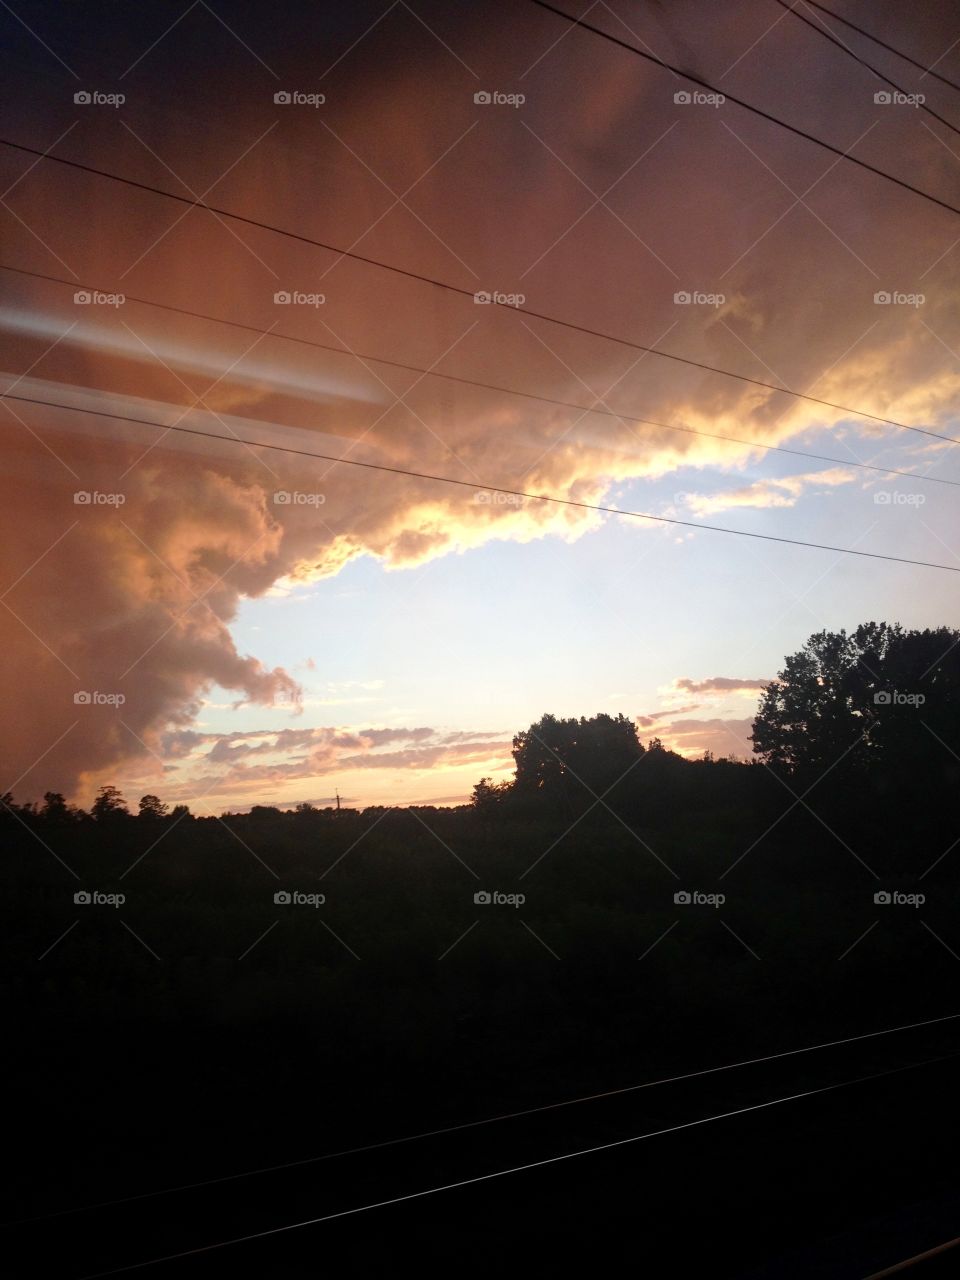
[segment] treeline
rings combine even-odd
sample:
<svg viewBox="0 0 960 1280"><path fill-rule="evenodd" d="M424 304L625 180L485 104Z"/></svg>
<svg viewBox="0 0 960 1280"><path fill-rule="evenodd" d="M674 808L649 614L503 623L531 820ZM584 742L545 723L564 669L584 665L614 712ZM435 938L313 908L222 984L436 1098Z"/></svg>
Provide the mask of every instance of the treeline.
<svg viewBox="0 0 960 1280"><path fill-rule="evenodd" d="M948 1012L954 1003L960 940L955 908L960 888L956 799L960 770L960 632L918 632L870 624L849 635L820 633L792 658L762 698L753 732L756 760L684 759L655 740L644 745L626 716L544 717L514 739L515 778L507 784L479 781L471 804L455 808L253 808L250 813L198 819L150 794L132 815L116 788L104 787L87 814L52 793L39 805L0 804L0 945L8 954L1 991L19 1026L10 1097L54 1117L78 1153L85 1140L104 1155L101 1175L64 1157L55 1164L64 1203L175 1179L187 1145L201 1169L241 1168L448 1123ZM34 1169L17 1160L25 1206L51 1203L49 1152L39 1144ZM77 1098L100 1098L116 1125L116 1152L104 1145L102 1111L77 1105ZM310 1132L277 1125L278 1098L310 1118ZM125 1129L135 1115L139 1126L133 1156Z"/></svg>
<svg viewBox="0 0 960 1280"><path fill-rule="evenodd" d="M658 738L644 747L634 733L634 760L645 759L644 772L628 779L630 768L620 769L622 757L604 752L604 736L608 725L631 725L624 717L600 716L564 721L548 715L513 740L518 772L517 782L492 783L488 777L477 782L469 803L451 806L409 805L403 809L425 814L458 813L487 821L495 817L541 817L544 806L572 816L595 800L601 812L614 801L628 811L639 794L662 793L664 787L682 792L693 803L743 802L758 779L759 765L705 753L702 759L691 761L665 748ZM272 805L255 805L247 812L224 811L220 816L195 816L187 804L167 804L154 794L141 796L134 814L117 786L102 785L89 811L68 802L62 793L46 792L42 802L18 803L11 792L0 796L0 817L34 822L54 828L77 828L94 824L116 830L131 822L143 825L228 821L255 824L349 821L358 816L379 817L396 806L317 806L303 801L288 809ZM552 740L557 754L544 759L544 776L528 781L530 747L516 745ZM564 761L568 747L578 767L576 772ZM590 750L584 754L583 739L590 741Z"/></svg>
<svg viewBox="0 0 960 1280"><path fill-rule="evenodd" d="M561 720L549 714L514 738L515 779L506 783L483 778L474 789L473 808L490 823L553 813L575 820L589 813L597 820L613 817L658 823L672 815L678 824L692 811L731 811L748 820L774 808L801 809L852 841L869 846L881 861L889 853L896 868L920 867L924 852L957 835L955 798L960 781L960 631L945 627L920 631L872 621L849 633L816 632L763 692L753 726L754 759L748 763L729 759L689 761L668 750L656 738L644 749L634 723L623 715Z"/></svg>
<svg viewBox="0 0 960 1280"><path fill-rule="evenodd" d="M595 824L684 822L684 815L712 813L716 822L761 820L787 798L882 848L910 832L916 843L934 844L952 831L955 792L960 782L960 632L946 627L919 631L871 621L851 632L817 632L785 665L763 694L753 726L754 759L748 762L724 757L689 760L670 750L656 737L644 747L634 722L623 714L563 719L548 714L513 738L515 774L511 781L479 780L469 806L451 810L483 825L550 820ZM47 792L42 804L18 804L12 795L0 796L0 817L51 827L123 824L134 818L118 788L102 785L89 813L68 803L62 794ZM291 809L256 804L247 814L225 813L220 817L234 825L256 827L350 820L361 811L300 804ZM146 826L196 821L186 805L169 806L153 793L140 798L136 820ZM375 819L385 812L384 806L369 806L361 812ZM432 806L411 806L427 815L441 812Z"/></svg>

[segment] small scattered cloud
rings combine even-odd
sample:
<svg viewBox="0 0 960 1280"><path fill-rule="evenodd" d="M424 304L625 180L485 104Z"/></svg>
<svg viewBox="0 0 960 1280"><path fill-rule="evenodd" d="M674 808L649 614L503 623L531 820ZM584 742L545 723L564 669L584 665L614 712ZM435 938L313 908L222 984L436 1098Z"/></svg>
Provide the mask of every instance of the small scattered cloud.
<svg viewBox="0 0 960 1280"><path fill-rule="evenodd" d="M763 691L772 681L768 678L748 679L716 676L697 681L690 678L679 678L674 681L671 692L707 696L725 696L729 694L753 694Z"/></svg>
<svg viewBox="0 0 960 1280"><path fill-rule="evenodd" d="M722 714L699 718L693 714L704 709L736 711L740 698L756 699L771 682L768 678L714 676L705 678L679 677L659 692L667 704L663 709L650 711L635 718L639 729L647 736L660 738L667 747L686 757L696 758L708 751L719 757L751 758L753 751L750 735L754 718ZM678 699L692 696L701 700L676 703ZM731 700L728 708L721 705Z"/></svg>
<svg viewBox="0 0 960 1280"><path fill-rule="evenodd" d="M445 773L448 786L463 781L451 772L468 766L488 773L502 771L512 765L512 736L501 731L469 730L444 731L430 726L357 728L338 726L307 728L204 733L189 729L170 731L161 739L160 764L168 784L165 796L172 801L188 800L196 794L210 798L207 807L260 802L268 789L282 795L289 785L320 778L349 779L349 774L374 770ZM460 795L443 799L443 803L460 802ZM284 806L295 803L284 798Z"/></svg>
<svg viewBox="0 0 960 1280"><path fill-rule="evenodd" d="M820 490L825 491L838 486L855 482L857 478L849 469L835 468L821 471L759 481L732 489L723 490L708 494L689 492L677 496L678 506L690 511L696 516L701 517L736 508L792 508L801 496L809 492Z"/></svg>
<svg viewBox="0 0 960 1280"><path fill-rule="evenodd" d="M687 714L699 709L701 704L695 703L683 706L675 707L659 712L655 711L647 714L635 716L635 720L639 727L652 730L663 721L681 714Z"/></svg>
<svg viewBox="0 0 960 1280"><path fill-rule="evenodd" d="M658 734L667 746L679 754L689 757L700 757L708 750L715 755L743 759L752 758L753 745L750 740L753 718L724 718L716 717L708 719L680 719L664 724Z"/></svg>

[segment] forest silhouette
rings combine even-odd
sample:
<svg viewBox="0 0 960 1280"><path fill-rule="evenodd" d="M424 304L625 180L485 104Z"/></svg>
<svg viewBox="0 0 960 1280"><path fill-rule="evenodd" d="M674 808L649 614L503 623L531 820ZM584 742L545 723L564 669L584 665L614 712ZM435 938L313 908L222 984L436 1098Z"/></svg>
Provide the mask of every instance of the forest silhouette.
<svg viewBox="0 0 960 1280"><path fill-rule="evenodd" d="M62 1107L77 1136L77 1163L24 1171L21 1208L29 1211L35 1186L55 1200L114 1194L131 1177L154 1183L183 1162L178 1117L189 1102L196 1150L216 1151L216 1168L294 1155L318 1140L253 1118L243 1101L258 1091L322 1108L324 1145L395 1131L401 1114L427 1127L703 1065L943 1012L958 978L956 800L960 771L960 632L867 623L850 632L813 634L762 694L753 728L754 760L685 759L654 739L644 745L628 716L544 717L514 738L515 779L477 782L471 802L456 808L254 808L205 818L146 794L133 816L116 787L103 786L88 813L50 792L39 805L2 797L4 936L17 964L6 991L24 1029L14 1073L21 1096ZM70 1113L88 1089L102 1097L106 1083L117 1115L137 1115L136 1170L124 1126L104 1135L100 1116Z"/></svg>

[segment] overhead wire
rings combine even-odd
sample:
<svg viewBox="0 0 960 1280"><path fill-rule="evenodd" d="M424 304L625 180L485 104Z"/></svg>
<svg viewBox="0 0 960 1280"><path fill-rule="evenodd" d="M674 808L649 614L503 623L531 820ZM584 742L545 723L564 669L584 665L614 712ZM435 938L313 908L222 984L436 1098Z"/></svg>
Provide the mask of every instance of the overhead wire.
<svg viewBox="0 0 960 1280"><path fill-rule="evenodd" d="M599 1101L666 1085L673 1084L807 1054L960 1020L960 1012L933 1018L773 1053L586 1095L471 1121L270 1166L245 1171L172 1187L162 1188L116 1199L71 1208L29 1218L2 1222L0 1227L16 1226L84 1212L90 1212L134 1202L297 1168L330 1160L451 1134L496 1123L523 1118L588 1102Z"/></svg>
<svg viewBox="0 0 960 1280"><path fill-rule="evenodd" d="M853 164L953 214L960 215L959 207L854 155L795 125L684 69L667 62L649 51L639 48L603 29L564 11L545 0L530 0L533 4L563 19L572 25L596 35L628 52L676 75L730 102L767 121L832 153L841 159Z"/></svg>
<svg viewBox="0 0 960 1280"><path fill-rule="evenodd" d="M168 199L193 208L267 231L388 272L462 296L476 302L477 291L449 283L431 276L376 259L260 220L170 192L162 188L1 138L0 144L19 151ZM951 443L960 443L957 439L928 429L904 423L864 410L844 405L691 358L586 326L523 306L510 305L497 307L498 312L525 316L546 322L568 330L745 383L879 423ZM540 5L543 0L532 0Z"/></svg>
<svg viewBox="0 0 960 1280"><path fill-rule="evenodd" d="M895 81L869 62L842 40L824 26L801 13L797 3L787 3L787 0L775 0L783 9L823 37L906 99L916 98ZM914 103L917 108L933 118L959 136L960 128L925 103L922 99Z"/></svg>
<svg viewBox="0 0 960 1280"><path fill-rule="evenodd" d="M531 400L588 414L607 416L623 422L656 427L668 431L739 444L749 448L931 483L960 487L960 481L918 472L882 466L857 459L841 458L714 432L679 424L669 423L620 412L607 407L601 398L594 407L516 388L464 377L390 359L377 355L298 336L125 293L125 301L194 319L240 330L271 339L349 357L361 363L366 361L479 389ZM102 293L111 292L102 287L13 266L0 261L0 270L72 288Z"/></svg>
<svg viewBox="0 0 960 1280"><path fill-rule="evenodd" d="M489 483L469 480L295 448L271 442L251 440L237 436L225 436L177 424L172 424L5 392L0 392L0 398L154 428L161 432L173 431L253 448L261 448L387 474L463 487L478 492L502 494L521 499L680 527L744 537L764 541L956 573L960 573L960 567L829 544L825 544L660 515L638 512L601 504L526 491Z"/></svg>
<svg viewBox="0 0 960 1280"><path fill-rule="evenodd" d="M255 1242L370 1211L410 1202L441 1193L487 1182L514 1174L525 1173L583 1157L621 1148L643 1141L701 1127L708 1124L749 1114L892 1076L952 1059L957 1054L949 1054L775 1098L747 1106L615 1140L470 1177L303 1220L266 1229L165 1255L88 1274L81 1280L101 1280L106 1277L213 1252L228 1247Z"/></svg>

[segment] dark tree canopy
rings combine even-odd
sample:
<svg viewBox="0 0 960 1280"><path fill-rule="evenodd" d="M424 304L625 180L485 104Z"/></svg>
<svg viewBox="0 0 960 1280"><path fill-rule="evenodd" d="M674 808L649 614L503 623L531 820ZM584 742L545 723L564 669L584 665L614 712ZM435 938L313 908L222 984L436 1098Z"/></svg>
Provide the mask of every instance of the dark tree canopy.
<svg viewBox="0 0 960 1280"><path fill-rule="evenodd" d="M114 786L101 786L91 809L93 817L98 821L110 821L129 816L125 801L119 789Z"/></svg>
<svg viewBox="0 0 960 1280"><path fill-rule="evenodd" d="M66 822L72 819L73 814L64 797L61 793L48 792L44 793L44 804L40 812L45 819L52 822Z"/></svg>
<svg viewBox="0 0 960 1280"><path fill-rule="evenodd" d="M251 818L257 821L263 821L274 820L280 817L281 811L278 806L260 805L255 805L250 808L249 814Z"/></svg>
<svg viewBox="0 0 960 1280"><path fill-rule="evenodd" d="M168 806L157 796L153 794L146 794L139 800L139 817L148 820L155 820L165 817L168 812Z"/></svg>
<svg viewBox="0 0 960 1280"><path fill-rule="evenodd" d="M765 692L753 728L754 749L765 763L788 772L819 773L842 766L844 775L870 773L876 780L896 773L916 776L928 770L941 779L951 763L950 752L960 749L960 632L947 628L905 631L901 626L870 622L859 626L853 633L814 633L800 651L786 659L785 667Z"/></svg>
<svg viewBox="0 0 960 1280"><path fill-rule="evenodd" d="M511 793L513 786L508 782L493 783L489 777L484 777L474 786L471 801L474 809L482 819L491 818L501 811L504 803Z"/></svg>
<svg viewBox="0 0 960 1280"><path fill-rule="evenodd" d="M513 754L516 764L515 790L519 794L538 794L566 799L575 797L591 799L590 792L600 795L623 779L644 754L634 722L622 714L613 717L602 713L590 718L559 719L548 714L513 738Z"/></svg>

